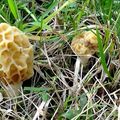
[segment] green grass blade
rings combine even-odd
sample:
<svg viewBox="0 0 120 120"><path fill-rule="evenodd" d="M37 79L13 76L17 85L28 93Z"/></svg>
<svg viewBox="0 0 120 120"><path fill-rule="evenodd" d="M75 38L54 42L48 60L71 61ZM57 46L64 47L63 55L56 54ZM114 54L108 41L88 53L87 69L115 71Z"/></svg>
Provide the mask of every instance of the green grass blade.
<svg viewBox="0 0 120 120"><path fill-rule="evenodd" d="M79 25L79 23L84 13L86 6L89 4L90 0L86 0L81 9L79 13L78 14L77 19L76 17L77 25L78 27Z"/></svg>
<svg viewBox="0 0 120 120"><path fill-rule="evenodd" d="M106 18L106 19L110 20L111 18L112 10L113 0L101 0L102 12L105 14Z"/></svg>
<svg viewBox="0 0 120 120"><path fill-rule="evenodd" d="M106 62L105 57L103 46L102 40L98 31L99 30L95 30L97 31L97 35L98 45L99 53L101 61L101 63L103 67L104 71L108 76L111 80L112 78L108 69L107 66Z"/></svg>
<svg viewBox="0 0 120 120"><path fill-rule="evenodd" d="M26 91L39 92L46 92L52 90L52 88L48 88L38 87L40 88L34 87L24 87L25 92Z"/></svg>
<svg viewBox="0 0 120 120"><path fill-rule="evenodd" d="M24 10L32 17L34 21L37 21L37 19L35 15L26 7L24 7Z"/></svg>
<svg viewBox="0 0 120 120"><path fill-rule="evenodd" d="M8 2L9 7L12 13L16 20L20 19L19 18L18 9L16 3L16 1L14 0L7 0Z"/></svg>
<svg viewBox="0 0 120 120"><path fill-rule="evenodd" d="M45 19L43 20L46 25L53 17L55 17L62 9L70 4L71 4L77 0L69 0L67 1L56 11L55 11Z"/></svg>
<svg viewBox="0 0 120 120"><path fill-rule="evenodd" d="M43 19L42 19L42 17L40 22L36 22L37 24L33 26L32 27L27 29L26 31L29 32L35 31L34 30L39 28L42 27L41 29L42 30L49 28L47 29L51 29L52 28L48 25L46 24L48 24L50 20L54 17L65 7L71 4L77 0L69 0L67 1L56 11L55 11L48 16L47 18ZM42 25L41 27L41 23L40 23L42 21ZM45 27L47 26L47 28Z"/></svg>
<svg viewBox="0 0 120 120"><path fill-rule="evenodd" d="M48 15L54 8L59 2L60 1L56 0L54 1L53 1L51 5L49 7L46 12L45 11L43 15L42 13L42 17L41 15L39 19L41 21L43 19L47 16L48 16Z"/></svg>

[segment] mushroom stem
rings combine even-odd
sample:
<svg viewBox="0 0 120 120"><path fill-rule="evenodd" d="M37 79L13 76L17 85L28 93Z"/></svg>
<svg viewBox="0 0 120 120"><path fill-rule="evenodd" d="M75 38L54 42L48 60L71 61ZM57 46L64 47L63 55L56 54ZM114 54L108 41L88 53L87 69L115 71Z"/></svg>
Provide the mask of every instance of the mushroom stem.
<svg viewBox="0 0 120 120"><path fill-rule="evenodd" d="M4 86L5 93L5 97L6 96L10 98L15 97L19 95L22 84L22 82L18 83L13 84L15 85L11 84L10 84L6 86Z"/></svg>
<svg viewBox="0 0 120 120"><path fill-rule="evenodd" d="M73 87L73 91L74 93L77 89L78 85L78 76L80 69L80 65L81 59L78 57L77 57L75 65L74 78Z"/></svg>
<svg viewBox="0 0 120 120"><path fill-rule="evenodd" d="M74 85L77 85L78 83L78 75L80 68L80 61L81 61L79 57L77 57L76 61L75 66L74 79Z"/></svg>
<svg viewBox="0 0 120 120"><path fill-rule="evenodd" d="M82 63L84 67L86 66L91 55L86 55L84 56L80 56L81 63Z"/></svg>

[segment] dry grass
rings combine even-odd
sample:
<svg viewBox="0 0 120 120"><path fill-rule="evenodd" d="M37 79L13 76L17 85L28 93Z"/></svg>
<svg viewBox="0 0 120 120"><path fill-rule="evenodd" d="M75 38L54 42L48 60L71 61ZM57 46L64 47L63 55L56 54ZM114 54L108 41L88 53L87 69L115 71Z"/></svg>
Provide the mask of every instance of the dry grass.
<svg viewBox="0 0 120 120"><path fill-rule="evenodd" d="M63 9L54 17L50 21L48 25L53 29L45 29L43 30L37 29L27 33L31 34L31 42L34 46L34 76L29 80L24 83L19 96L15 98L7 99L4 98L0 103L0 116L1 120L115 120L120 119L120 102L119 98L120 88L119 82L120 76L120 70L119 45L120 47L119 36L116 24L118 24L116 20L118 19L116 14L115 18L111 18L114 23L109 23L109 20L102 21L102 14L107 14L96 10L98 8L92 8L97 2L93 0L92 5L89 6L85 4L90 4L88 0L80 2L78 0L75 4L69 5ZM97 27L103 39L103 44L104 52L106 56L106 62L108 71L109 70L112 77L112 80L107 76L101 63L100 58L99 51L90 58L88 64L84 67L81 63L78 56L74 54L74 53L70 46L72 38L77 34L87 29L94 29ZM57 4L54 9L51 13L58 10L64 3L64 1L62 1ZM80 9L76 10L76 6L81 8L85 12L80 13ZM43 6L42 12L47 11ZM48 5L49 1L46 1L46 5ZM110 12L116 11L118 10L114 9ZM73 23L76 18L76 23ZM38 5L34 0L33 2ZM30 21L32 19L26 19ZM80 14L83 16L78 16ZM34 39L32 42L32 38ZM27 2L30 3L30 1Z"/></svg>

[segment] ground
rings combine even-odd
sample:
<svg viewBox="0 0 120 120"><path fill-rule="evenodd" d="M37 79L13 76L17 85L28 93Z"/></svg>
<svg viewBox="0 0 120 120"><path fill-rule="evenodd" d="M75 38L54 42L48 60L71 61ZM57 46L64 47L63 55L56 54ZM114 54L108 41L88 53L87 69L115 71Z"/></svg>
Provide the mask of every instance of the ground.
<svg viewBox="0 0 120 120"><path fill-rule="evenodd" d="M0 0L0 23L4 22L17 27L27 35L30 41L34 48L34 76L28 80L24 82L19 95L13 98L9 99L4 98L0 103L0 120L35 120L39 119L50 120L116 120L120 120L120 103L119 99L120 85L119 81L120 79L120 48L119 50L120 42L120 0L19 0L21 1L13 0ZM78 56L72 48L71 43L74 37L81 34L85 31L91 31L95 29L95 34L97 38L98 46L98 50L93 54L85 65L82 64L80 58L83 56ZM1 84L1 92L3 87Z"/></svg>

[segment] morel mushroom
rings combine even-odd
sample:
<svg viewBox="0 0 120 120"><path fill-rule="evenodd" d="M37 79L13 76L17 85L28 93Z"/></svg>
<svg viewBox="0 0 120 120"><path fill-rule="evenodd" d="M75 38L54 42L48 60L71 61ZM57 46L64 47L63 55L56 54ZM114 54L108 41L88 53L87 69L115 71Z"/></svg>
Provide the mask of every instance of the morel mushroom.
<svg viewBox="0 0 120 120"><path fill-rule="evenodd" d="M72 48L76 55L80 57L81 63L84 65L86 65L89 59L97 50L98 49L98 45L97 36L95 35L95 31L86 31L80 34L74 38L73 39L71 45Z"/></svg>
<svg viewBox="0 0 120 120"><path fill-rule="evenodd" d="M85 31L82 33L74 37L71 44L71 47L74 52L77 56L76 62L75 65L74 77L73 86L73 91L76 92L78 88L78 75L80 67L80 63L82 63L83 66L86 66L90 57L96 52L98 48L98 44L97 37L94 33L95 33L94 29L93 31ZM79 87L80 89L80 86Z"/></svg>
<svg viewBox="0 0 120 120"><path fill-rule="evenodd" d="M33 47L29 41L26 35L21 31L17 28L6 23L1 23L0 26L0 80L5 89L8 96L16 96L19 92L19 90L22 84L22 82L28 79L33 76Z"/></svg>

